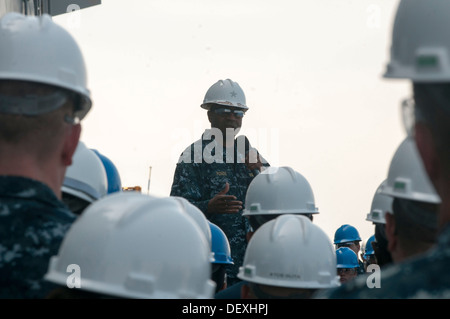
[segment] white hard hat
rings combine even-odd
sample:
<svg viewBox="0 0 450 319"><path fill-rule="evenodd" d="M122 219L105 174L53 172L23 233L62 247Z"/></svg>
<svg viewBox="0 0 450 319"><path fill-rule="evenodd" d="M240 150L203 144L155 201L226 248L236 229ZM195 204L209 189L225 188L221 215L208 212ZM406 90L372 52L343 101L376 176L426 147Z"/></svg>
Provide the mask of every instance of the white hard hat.
<svg viewBox="0 0 450 319"><path fill-rule="evenodd" d="M203 299L212 298L215 290L215 284L211 279L210 247L195 221L183 211L182 207L171 198L160 198L133 192L115 192L91 204L70 228L61 245L57 256L51 258L48 271L44 278L49 281L65 286L70 273L66 272L69 265L78 265L80 270L80 288L88 291L126 298L166 299L197 298Z"/></svg>
<svg viewBox="0 0 450 319"><path fill-rule="evenodd" d="M220 80L211 86L206 93L201 107L205 109L209 109L209 104L217 104L232 107L241 108L247 110L246 100L245 95L238 83L228 79L225 80Z"/></svg>
<svg viewBox="0 0 450 319"><path fill-rule="evenodd" d="M450 39L446 33L450 28L450 1L446 0L402 0L399 4L394 22L392 41L390 52L390 58L384 78L399 78L410 79L415 82L450 82Z"/></svg>
<svg viewBox="0 0 450 319"><path fill-rule="evenodd" d="M26 16L15 12L11 12L4 15L0 20L0 80L16 80L40 83L66 89L76 93L80 96L80 105L75 115L81 120L90 110L92 104L87 86L87 74L84 59L81 51L74 39L65 29L52 21L51 16L44 14L40 16Z"/></svg>
<svg viewBox="0 0 450 319"><path fill-rule="evenodd" d="M106 172L103 163L93 150L90 149L80 140L73 157L72 164L67 168L63 184L61 189L63 193L67 193L84 200L90 203L106 195L108 190L108 184Z"/></svg>
<svg viewBox="0 0 450 319"><path fill-rule="evenodd" d="M304 176L290 167L282 166L284 167L269 167L254 178L247 189L245 201L245 208L243 212L243 216L273 214L315 214L319 213L318 209L315 205L314 195L311 186Z"/></svg>
<svg viewBox="0 0 450 319"><path fill-rule="evenodd" d="M174 196L170 196L173 198L178 201L186 212L188 214L195 220L205 236L211 248L212 243L212 239L211 228L208 220L200 209L191 203L186 199L182 197Z"/></svg>
<svg viewBox="0 0 450 319"><path fill-rule="evenodd" d="M314 224L305 216L285 214L262 225L253 235L248 244L244 258L243 265L239 271L238 277L243 280L259 284L283 287L313 289L330 288L339 286L339 278L336 273L336 257L335 250L325 232L318 226Z"/></svg>
<svg viewBox="0 0 450 319"><path fill-rule="evenodd" d="M393 197L386 195L381 192L381 189L385 187L387 183L387 180L384 180L378 187L373 197L370 211L366 218L367 221L371 221L374 223L379 223L384 224L386 223L385 214L388 212L392 212L392 205Z"/></svg>
<svg viewBox="0 0 450 319"><path fill-rule="evenodd" d="M427 175L414 141L412 137L406 137L396 151L391 161L388 173L386 184L382 185L380 191L382 194L405 199L425 202L439 204L441 201Z"/></svg>

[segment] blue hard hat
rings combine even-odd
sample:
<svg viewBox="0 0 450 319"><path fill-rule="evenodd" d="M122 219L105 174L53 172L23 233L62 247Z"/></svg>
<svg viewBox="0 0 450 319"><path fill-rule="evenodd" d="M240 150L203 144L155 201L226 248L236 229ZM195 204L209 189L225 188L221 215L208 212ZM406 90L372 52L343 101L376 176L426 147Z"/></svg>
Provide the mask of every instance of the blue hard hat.
<svg viewBox="0 0 450 319"><path fill-rule="evenodd" d="M212 241L211 250L214 254L214 259L213 264L234 264L231 255L231 251L228 239L226 235L221 228L213 223L209 222L211 233Z"/></svg>
<svg viewBox="0 0 450 319"><path fill-rule="evenodd" d="M342 247L336 250L337 264L337 268L358 268L359 264L357 256L353 250L347 247Z"/></svg>
<svg viewBox="0 0 450 319"><path fill-rule="evenodd" d="M102 154L98 151L94 149L92 149L99 157L101 160L104 166L107 175L108 187L107 193L110 194L116 192L122 191L122 187L120 175L117 168L114 164L109 158Z"/></svg>
<svg viewBox="0 0 450 319"><path fill-rule="evenodd" d="M335 233L334 240L334 244L336 244L355 241L360 241L361 239L358 232L356 228L350 225L346 224L338 228Z"/></svg>
<svg viewBox="0 0 450 319"><path fill-rule="evenodd" d="M372 246L372 242L375 241L375 237L373 234L367 241L365 247L364 258L368 258L370 256L375 254L374 250Z"/></svg>

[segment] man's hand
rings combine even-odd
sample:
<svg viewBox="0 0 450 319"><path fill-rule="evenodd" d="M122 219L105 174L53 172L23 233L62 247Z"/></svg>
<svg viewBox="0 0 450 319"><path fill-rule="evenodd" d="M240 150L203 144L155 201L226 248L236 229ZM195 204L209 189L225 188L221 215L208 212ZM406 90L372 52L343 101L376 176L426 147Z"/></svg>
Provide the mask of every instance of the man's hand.
<svg viewBox="0 0 450 319"><path fill-rule="evenodd" d="M231 214L239 212L242 208L242 202L237 200L236 196L232 195L225 195L229 190L229 186L228 181L224 188L211 199L208 204L208 213L225 214Z"/></svg>
<svg viewBox="0 0 450 319"><path fill-rule="evenodd" d="M246 153L245 162L246 165L249 170L255 170L261 171L263 164L261 161L261 159L259 153L256 151L257 150L252 148Z"/></svg>

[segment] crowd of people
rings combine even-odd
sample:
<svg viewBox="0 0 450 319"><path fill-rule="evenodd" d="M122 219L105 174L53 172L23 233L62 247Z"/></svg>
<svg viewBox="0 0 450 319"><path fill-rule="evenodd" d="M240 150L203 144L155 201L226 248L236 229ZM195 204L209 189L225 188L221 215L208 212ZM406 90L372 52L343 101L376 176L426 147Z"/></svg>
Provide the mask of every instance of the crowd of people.
<svg viewBox="0 0 450 319"><path fill-rule="evenodd" d="M219 80L208 89L200 106L205 109L211 126L181 154L175 170L170 194L164 197L123 190L119 171L108 157L95 149L90 149L80 138L82 120L91 109L91 95L86 82L86 69L79 45L67 31L53 22L48 15L28 16L13 12L4 14L0 20L0 299L128 298L159 299L283 299L450 298L450 277L445 274L449 265L450 229L450 42L444 31L449 24L450 2L443 0L401 0L395 17L390 60L385 77L409 79L412 83L413 99L403 103L407 135L394 154L386 177L375 191L367 221L373 224L373 235L364 242L354 225L345 224L336 229L333 242L314 221L314 215L320 213L316 206L313 189L303 173L289 166L273 167L239 131L248 108L243 88L231 79ZM372 269L379 269L381 285L374 287L367 284Z"/></svg>

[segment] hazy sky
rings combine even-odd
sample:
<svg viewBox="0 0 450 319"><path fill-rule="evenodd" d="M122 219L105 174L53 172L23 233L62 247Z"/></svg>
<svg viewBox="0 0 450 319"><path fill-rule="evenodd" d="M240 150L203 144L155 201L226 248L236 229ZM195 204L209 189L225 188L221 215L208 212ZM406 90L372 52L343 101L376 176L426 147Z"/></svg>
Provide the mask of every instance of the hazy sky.
<svg viewBox="0 0 450 319"><path fill-rule="evenodd" d="M400 80L389 80L381 78L388 61L392 24L398 0L283 0L279 1L257 0L158 0L103 0L102 5L54 17L54 21L67 28L79 43L85 56L94 106L83 123L82 140L91 148L95 148L114 161L120 172L123 186L140 186L146 194L151 165L150 193L164 196L169 194L177 159L184 148L199 138L204 129L210 127L205 111L199 107L208 88L219 79L229 78L239 83L246 95L249 110L245 116L240 134L247 135L252 143L273 166L290 166L305 176L312 186L320 213L314 220L332 238L336 229L343 224L355 225L365 241L374 231L373 225L365 220L376 188L386 178L391 158L405 135L400 120L400 101L410 95L410 83Z"/></svg>

